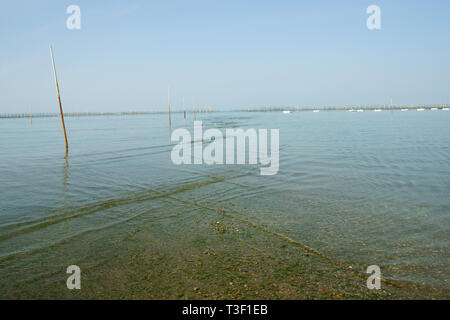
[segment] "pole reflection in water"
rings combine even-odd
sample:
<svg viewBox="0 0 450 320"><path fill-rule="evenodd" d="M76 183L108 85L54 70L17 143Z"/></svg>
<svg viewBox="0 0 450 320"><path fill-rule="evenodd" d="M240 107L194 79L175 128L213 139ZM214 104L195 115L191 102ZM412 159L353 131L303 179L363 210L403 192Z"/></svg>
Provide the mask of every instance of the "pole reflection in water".
<svg viewBox="0 0 450 320"><path fill-rule="evenodd" d="M62 194L61 194L63 202L64 206L69 196L68 193L68 188L70 184L69 179L70 176L69 171L69 166L68 155L67 151L66 151L62 168L62 186L61 190Z"/></svg>

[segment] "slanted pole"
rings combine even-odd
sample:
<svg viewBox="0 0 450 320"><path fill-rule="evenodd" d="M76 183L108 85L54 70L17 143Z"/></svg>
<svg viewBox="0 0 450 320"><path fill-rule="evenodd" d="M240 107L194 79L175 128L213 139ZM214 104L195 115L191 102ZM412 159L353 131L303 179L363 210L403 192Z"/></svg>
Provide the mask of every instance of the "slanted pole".
<svg viewBox="0 0 450 320"><path fill-rule="evenodd" d="M66 154L68 151L68 141L66 131L64 118L61 100L56 70L54 60L52 49L52 47L50 44L50 52L52 64L52 66L54 74L55 83L57 94L60 109L60 113L62 124L65 141L66 149Z"/></svg>

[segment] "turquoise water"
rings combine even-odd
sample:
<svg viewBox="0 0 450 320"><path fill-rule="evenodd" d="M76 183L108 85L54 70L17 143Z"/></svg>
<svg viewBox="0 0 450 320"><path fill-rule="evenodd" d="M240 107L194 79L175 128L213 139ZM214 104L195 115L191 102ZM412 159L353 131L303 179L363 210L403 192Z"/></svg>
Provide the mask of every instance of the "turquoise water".
<svg viewBox="0 0 450 320"><path fill-rule="evenodd" d="M234 165L173 165L171 161L167 115L152 115L66 118L70 150L66 159L59 118L51 118L23 119L0 119L0 296L11 290L22 289L30 283L44 283L70 264L80 264L93 268L105 261L114 260L124 235L139 227L162 221L176 225L183 234L184 218L198 206L219 209L308 247L330 259L362 271L370 265L379 265L385 278L429 285L449 289L450 183L450 111L440 111L410 112L393 111L353 113L343 111L282 113L228 112L196 115L205 127L226 128L280 128L280 169L276 176L261 176L258 166ZM186 121L182 114L173 114L172 129L184 127L193 130L191 114Z"/></svg>

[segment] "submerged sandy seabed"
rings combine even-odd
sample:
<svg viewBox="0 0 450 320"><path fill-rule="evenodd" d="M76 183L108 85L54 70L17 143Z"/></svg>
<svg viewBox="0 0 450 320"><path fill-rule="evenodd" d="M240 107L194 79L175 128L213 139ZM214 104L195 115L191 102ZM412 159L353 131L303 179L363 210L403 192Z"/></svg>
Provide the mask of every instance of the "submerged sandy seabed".
<svg viewBox="0 0 450 320"><path fill-rule="evenodd" d="M207 210L200 208L194 211L174 214L182 217L183 225L173 224L170 216L141 226L123 235L123 239L113 239L110 247L103 251L115 252L114 256L93 265L81 262L82 278L81 290L67 290L65 271L22 282L1 296L4 298L35 299L441 299L450 297L449 291L400 281L382 281L382 290L369 290L366 286L367 275L360 266L348 266L270 232L245 221L235 219L219 211L213 215ZM99 251L100 256L105 252Z"/></svg>

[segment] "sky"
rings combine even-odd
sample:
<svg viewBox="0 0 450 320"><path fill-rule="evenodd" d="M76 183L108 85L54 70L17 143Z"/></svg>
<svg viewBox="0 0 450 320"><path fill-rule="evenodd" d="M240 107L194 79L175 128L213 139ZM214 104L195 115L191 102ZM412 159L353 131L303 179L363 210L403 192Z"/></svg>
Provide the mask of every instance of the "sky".
<svg viewBox="0 0 450 320"><path fill-rule="evenodd" d="M450 104L450 0L390 0L292 1L238 0L178 1L50 0L28 1L3 1L0 13L0 113L45 112L59 112L48 46L53 46L64 112L163 110L167 108L167 88L171 87L171 100L174 109L182 110L182 96L189 111L194 106L224 110L254 107L373 105L389 104L391 98L394 105ZM365 24L369 16L365 11L369 5L378 5L381 10L381 30L369 30ZM81 30L69 30L65 24L69 16L65 11L69 5L78 5L81 11Z"/></svg>

